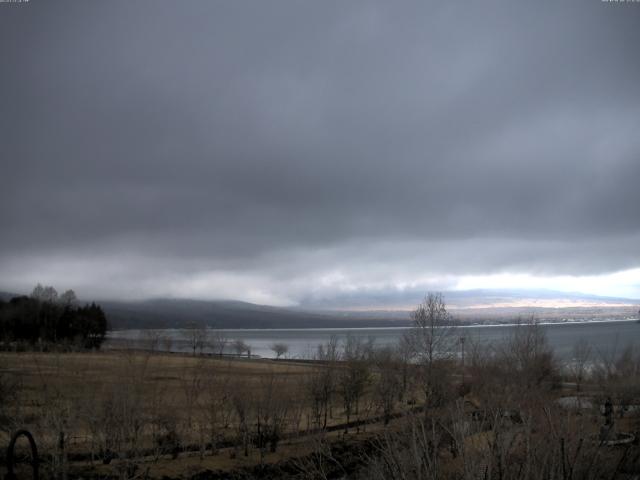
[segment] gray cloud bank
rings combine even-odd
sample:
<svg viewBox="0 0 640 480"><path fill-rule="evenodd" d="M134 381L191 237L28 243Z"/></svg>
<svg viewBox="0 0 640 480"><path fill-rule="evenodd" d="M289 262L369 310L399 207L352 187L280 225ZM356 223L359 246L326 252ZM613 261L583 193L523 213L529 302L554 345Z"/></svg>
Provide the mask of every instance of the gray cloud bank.
<svg viewBox="0 0 640 480"><path fill-rule="evenodd" d="M540 275L593 275L640 267L640 53L640 5L576 1L550 2L390 2L110 1L100 2L32 0L23 4L0 4L0 122L2 182L0 193L0 287L20 289L38 280L70 286L93 296L134 297L169 294L207 298L237 298L268 303L294 304L320 292L424 286L454 287L458 276L507 272Z"/></svg>

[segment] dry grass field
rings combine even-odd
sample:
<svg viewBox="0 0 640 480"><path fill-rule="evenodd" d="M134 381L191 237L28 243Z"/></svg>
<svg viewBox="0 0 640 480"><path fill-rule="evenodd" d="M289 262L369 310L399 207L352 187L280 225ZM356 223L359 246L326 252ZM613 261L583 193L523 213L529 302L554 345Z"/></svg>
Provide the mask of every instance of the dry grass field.
<svg viewBox="0 0 640 480"><path fill-rule="evenodd" d="M14 353L0 353L0 369L20 384L20 397L25 405L37 405L45 391L49 394L57 392L80 399L90 399L95 393L108 387L121 385L125 380L148 386L144 391L149 395L154 394L157 387L161 389L166 400L177 408L183 408L185 383L197 377L206 378L225 376L241 379L250 387L258 385L262 376L276 374L290 388L294 388L305 374L315 367L308 364L280 361L235 359L231 357L220 358L172 354L150 354L142 352L124 350L74 353L40 353L36 352Z"/></svg>
<svg viewBox="0 0 640 480"><path fill-rule="evenodd" d="M122 461L116 460L105 463L106 450L113 450L113 457L136 456L135 468L151 478L188 476L201 470L229 470L276 462L310 453L315 447L308 434L314 429L305 389L310 375L324 368L320 365L285 361L208 357L123 350L79 353L0 353L0 368L3 384L5 428L0 434L1 445L8 445L10 432L24 427L34 434L45 465L61 468L55 463L65 461L65 471L90 473L99 476L121 476ZM271 420L265 417L280 415L279 434L282 438L275 453L268 447L243 449L241 418L243 410L247 417L245 426L253 431L260 417L267 426ZM329 427L346 422L342 408L333 407L326 423ZM64 432L64 460L58 460L60 432ZM324 433L324 438L340 438L342 430ZM359 418L376 413L370 402ZM171 446L180 444L177 459ZM353 436L362 437L369 433L353 431ZM369 432L376 430L375 425L368 427ZM218 442L217 448L212 448L212 441Z"/></svg>
<svg viewBox="0 0 640 480"><path fill-rule="evenodd" d="M344 353L311 362L170 354L130 349L75 353L0 353L0 452L9 442L9 434L23 427L33 433L39 448L43 478L161 479L362 478L381 480L389 478L474 480L479 472L493 472L491 479L625 479L640 472L639 410L622 408L639 404L640 355L625 353L611 365L603 365L579 385L562 374L547 350L530 350L516 336L500 356L483 351L473 352L465 366L450 360L434 363L432 376L425 380L427 369L377 350L352 359ZM618 433L635 435L636 443L619 446L606 445L605 441L621 438ZM607 420L602 413L605 399L614 406ZM570 407L579 395L587 407ZM534 339L540 330L522 330ZM28 469L22 468L23 478L29 478Z"/></svg>

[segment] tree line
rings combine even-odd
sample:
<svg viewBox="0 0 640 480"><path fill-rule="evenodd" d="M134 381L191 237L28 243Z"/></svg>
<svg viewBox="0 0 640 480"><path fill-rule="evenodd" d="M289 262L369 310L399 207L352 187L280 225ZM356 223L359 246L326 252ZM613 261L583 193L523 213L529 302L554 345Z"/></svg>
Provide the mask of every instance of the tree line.
<svg viewBox="0 0 640 480"><path fill-rule="evenodd" d="M67 290L59 296L55 288L38 284L33 290L30 296L19 296L12 298L7 302L0 300L0 341L6 347L26 344L33 346L38 345L42 347L53 344L57 345L62 344L71 345L77 348L98 349L105 339L108 323L106 316L102 308L94 303L80 306L73 290Z"/></svg>

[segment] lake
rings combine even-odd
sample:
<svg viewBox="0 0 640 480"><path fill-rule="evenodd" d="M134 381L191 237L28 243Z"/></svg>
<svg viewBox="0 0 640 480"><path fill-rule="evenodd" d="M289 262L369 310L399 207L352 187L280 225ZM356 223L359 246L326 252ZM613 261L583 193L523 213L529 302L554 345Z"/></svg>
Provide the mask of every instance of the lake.
<svg viewBox="0 0 640 480"><path fill-rule="evenodd" d="M270 347L275 342L288 344L289 349L288 358L311 358L319 344L327 343L334 334L341 341L349 335L360 337L364 339L372 338L379 346L395 344L410 327L387 327L385 328L358 328L338 329L334 328L300 329L220 329L229 341L240 339L250 346L252 355L270 358L275 356ZM597 322L581 322L546 324L541 324L551 346L559 358L570 359L573 347L578 340L583 339L591 345L595 353L602 352L620 351L630 344L640 345L640 324L635 321L601 321ZM456 335L466 337L472 340L491 343L498 342L512 334L515 325L471 325L456 328ZM125 344L145 348L145 338L149 338L149 332L144 330L121 330L110 332L105 347L116 348ZM167 329L155 332L172 338L171 350L179 353L189 351L189 345L183 329Z"/></svg>

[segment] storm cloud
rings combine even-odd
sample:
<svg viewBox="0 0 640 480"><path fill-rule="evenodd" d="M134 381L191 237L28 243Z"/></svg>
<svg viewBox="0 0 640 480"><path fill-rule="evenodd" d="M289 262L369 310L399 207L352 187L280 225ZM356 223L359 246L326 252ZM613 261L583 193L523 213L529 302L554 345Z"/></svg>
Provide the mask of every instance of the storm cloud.
<svg viewBox="0 0 640 480"><path fill-rule="evenodd" d="M305 2L116 0L99 2L31 0L25 3L0 3L0 123L2 182L0 193L0 288L21 291L39 281L76 289L82 297L135 298L164 295L201 298L233 298L273 304L298 304L347 292L393 292L405 289L456 288L462 277L507 274L546 277L595 277L640 268L640 4L602 1L524 2ZM640 297L639 278L624 293Z"/></svg>

